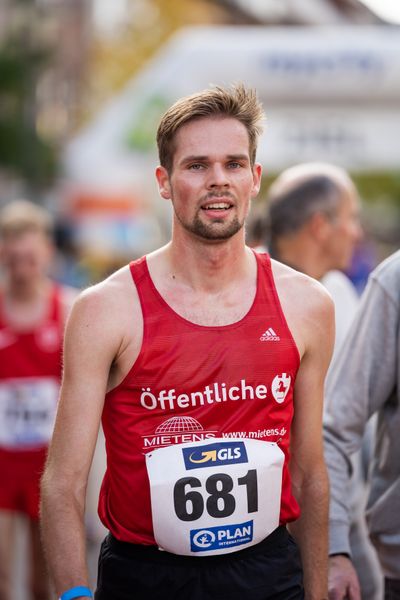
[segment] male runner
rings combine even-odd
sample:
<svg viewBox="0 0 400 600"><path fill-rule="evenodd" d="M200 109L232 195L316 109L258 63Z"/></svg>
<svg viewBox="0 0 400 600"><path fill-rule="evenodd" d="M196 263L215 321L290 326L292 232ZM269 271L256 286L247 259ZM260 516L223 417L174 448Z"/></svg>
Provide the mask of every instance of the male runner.
<svg viewBox="0 0 400 600"><path fill-rule="evenodd" d="M251 200L259 191L262 167L254 161L263 113L254 93L240 85L229 90L217 87L177 101L163 117L157 135L161 166L155 170L161 196L172 204L174 210L172 240L164 247L135 262L83 293L76 303L67 328L64 378L55 432L42 485L42 528L51 573L61 600L91 597L86 569L83 524L86 483L101 418L106 438L107 466L99 501L99 515L110 532L101 547L96 600L151 599L322 599L327 597L327 532L328 486L323 458L321 429L323 384L333 345L333 309L331 300L319 283L244 246L244 224ZM287 524L299 547L304 575L304 591L297 545L286 529Z"/></svg>
<svg viewBox="0 0 400 600"><path fill-rule="evenodd" d="M0 211L0 267L3 275L0 290L0 471L1 475L0 500L0 600L14 600L15 594L12 585L16 516L21 514L28 518L29 544L30 597L36 600L48 599L48 583L39 533L39 483L44 467L46 453L54 422L61 375L61 351L64 322L75 292L68 288L56 286L46 276L52 256L51 219L45 210L27 201L14 201Z"/></svg>

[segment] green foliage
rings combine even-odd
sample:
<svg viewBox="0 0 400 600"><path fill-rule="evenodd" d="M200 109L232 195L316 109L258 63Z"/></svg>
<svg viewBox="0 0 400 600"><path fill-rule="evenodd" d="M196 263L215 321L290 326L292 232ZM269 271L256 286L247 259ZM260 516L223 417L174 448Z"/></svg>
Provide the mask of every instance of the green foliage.
<svg viewBox="0 0 400 600"><path fill-rule="evenodd" d="M41 29L26 24L27 19L12 27L0 47L0 77L1 85L0 108L0 167L6 170L24 181L28 189L37 189L50 182L56 172L56 149L42 138L36 127L37 115L36 91L39 79L50 60L51 50L42 46L37 37ZM29 13L31 17L32 8L27 1L20 3L19 10L30 9Z"/></svg>
<svg viewBox="0 0 400 600"><path fill-rule="evenodd" d="M130 149L145 152L155 149L155 140L158 123L163 113L168 107L168 101L160 95L156 95L147 99L144 104L140 107L134 122L128 132L126 139L127 145Z"/></svg>
<svg viewBox="0 0 400 600"><path fill-rule="evenodd" d="M367 203L383 202L396 205L400 208L400 171L396 171L374 172L370 171L365 173L353 174L352 177L357 187L361 198Z"/></svg>

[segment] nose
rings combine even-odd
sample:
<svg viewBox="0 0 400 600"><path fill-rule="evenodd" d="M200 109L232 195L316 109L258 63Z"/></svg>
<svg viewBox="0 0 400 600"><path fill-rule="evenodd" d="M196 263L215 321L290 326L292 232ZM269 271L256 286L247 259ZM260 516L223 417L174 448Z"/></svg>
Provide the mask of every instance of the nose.
<svg viewBox="0 0 400 600"><path fill-rule="evenodd" d="M209 169L208 187L211 189L214 189L218 187L225 187L229 186L229 180L227 172L223 165L216 163Z"/></svg>

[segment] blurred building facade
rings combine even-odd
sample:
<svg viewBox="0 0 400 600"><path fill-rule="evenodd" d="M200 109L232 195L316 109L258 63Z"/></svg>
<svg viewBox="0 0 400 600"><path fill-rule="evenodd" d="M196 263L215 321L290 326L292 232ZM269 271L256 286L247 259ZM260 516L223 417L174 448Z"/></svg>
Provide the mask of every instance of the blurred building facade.
<svg viewBox="0 0 400 600"><path fill-rule="evenodd" d="M220 5L225 6L230 13L236 15L237 21L241 17L243 24L297 25L337 25L354 24L365 25L378 24L382 22L380 18L364 4L358 0L236 0L214 0Z"/></svg>
<svg viewBox="0 0 400 600"><path fill-rule="evenodd" d="M251 26L193 27L179 31L128 84L66 148L65 169L69 182L74 184L68 205L92 188L92 197L117 191L140 200L141 205L150 207L153 213L165 218L152 173L157 162L155 144L155 132L158 120L165 109L178 97L214 84L226 85L239 80L256 89L267 111L266 132L260 143L258 157L270 174L302 161L323 160L339 164L364 179L372 172L396 180L400 150L400 123L397 109L400 99L400 29L382 26L258 27ZM384 230L396 222L389 205L378 220ZM130 250L135 252L134 241L141 239L131 231ZM155 243L149 232L146 237L150 247ZM379 191L381 207L386 189ZM116 231L115 238L123 239ZM363 191L368 193L369 183ZM387 223L382 224L387 214Z"/></svg>

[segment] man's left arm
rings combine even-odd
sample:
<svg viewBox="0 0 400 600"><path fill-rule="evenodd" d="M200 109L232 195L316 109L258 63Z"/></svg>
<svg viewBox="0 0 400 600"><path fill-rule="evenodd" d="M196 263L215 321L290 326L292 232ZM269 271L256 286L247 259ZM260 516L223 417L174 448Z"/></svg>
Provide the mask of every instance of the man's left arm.
<svg viewBox="0 0 400 600"><path fill-rule="evenodd" d="M307 310L308 313L303 320L305 348L296 380L294 394L294 416L291 432L291 446L290 470L292 481L292 488L301 510L301 517L295 522L290 524L289 528L300 548L304 574L305 600L321 600L327 598L328 529L329 491L328 477L323 455L322 425L323 394L325 377L331 357L334 339L334 311L332 301L324 294L318 293Z"/></svg>

